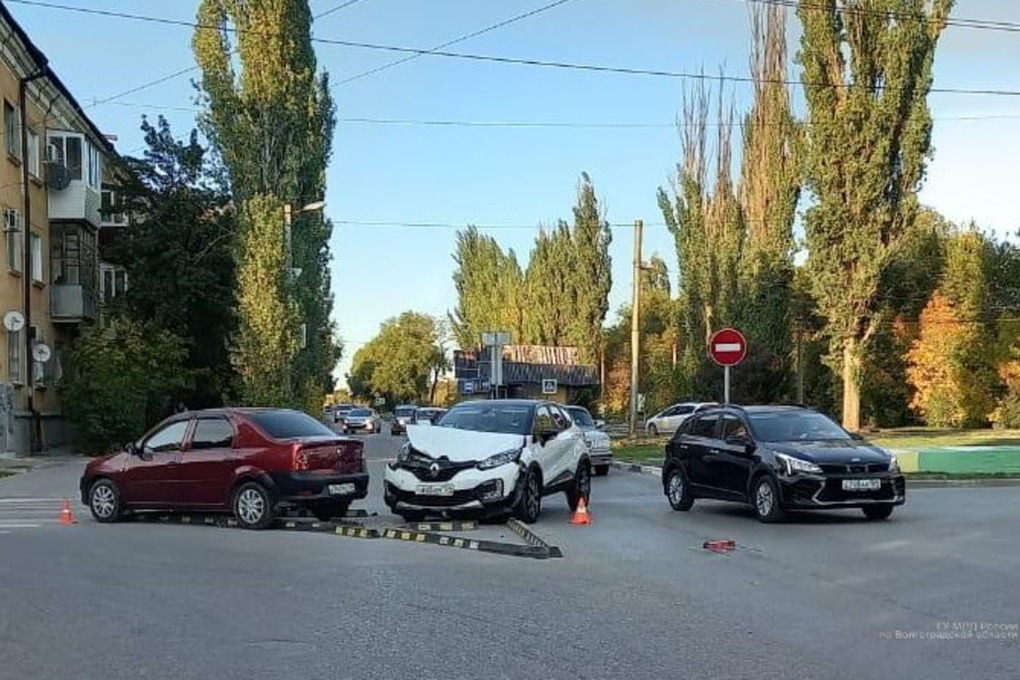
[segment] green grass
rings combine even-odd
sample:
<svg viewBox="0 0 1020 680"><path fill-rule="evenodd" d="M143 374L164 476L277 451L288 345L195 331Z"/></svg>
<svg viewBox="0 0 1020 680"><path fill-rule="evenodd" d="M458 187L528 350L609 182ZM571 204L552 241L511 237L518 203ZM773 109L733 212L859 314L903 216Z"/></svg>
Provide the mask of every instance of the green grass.
<svg viewBox="0 0 1020 680"><path fill-rule="evenodd" d="M884 430L873 433L865 433L866 438L876 445L888 448L919 449L932 447L981 445L986 446L1020 446L1020 430L997 430L993 429L961 430L926 428L904 428L902 429Z"/></svg>
<svg viewBox="0 0 1020 680"><path fill-rule="evenodd" d="M10 476L14 476L18 472L10 470L7 470L0 468L0 479Z"/></svg>

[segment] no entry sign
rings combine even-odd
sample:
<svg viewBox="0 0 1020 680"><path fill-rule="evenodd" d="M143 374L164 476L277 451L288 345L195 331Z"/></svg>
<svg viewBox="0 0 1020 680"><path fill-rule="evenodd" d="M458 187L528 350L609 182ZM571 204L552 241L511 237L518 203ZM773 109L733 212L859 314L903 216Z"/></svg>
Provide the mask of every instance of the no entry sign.
<svg viewBox="0 0 1020 680"><path fill-rule="evenodd" d="M727 367L738 364L745 358L747 351L747 343L743 333L733 328L724 328L715 332L711 337L709 345L709 352L711 357L717 364Z"/></svg>

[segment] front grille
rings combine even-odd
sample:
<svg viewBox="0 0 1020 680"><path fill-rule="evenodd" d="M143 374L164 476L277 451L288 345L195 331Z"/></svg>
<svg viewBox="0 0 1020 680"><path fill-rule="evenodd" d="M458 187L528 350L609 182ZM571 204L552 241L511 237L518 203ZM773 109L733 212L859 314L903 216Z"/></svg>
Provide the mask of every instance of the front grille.
<svg viewBox="0 0 1020 680"><path fill-rule="evenodd" d="M860 463L853 463L849 464L824 464L820 466L823 472L827 474L862 474L888 472L889 468L889 463L872 463L868 464Z"/></svg>
<svg viewBox="0 0 1020 680"><path fill-rule="evenodd" d="M451 480L455 475L462 471L475 467L475 463L471 462L453 462L441 461L433 461L439 466L434 475L431 469L432 463L419 463L415 462L401 463L398 467L409 471L418 479L424 482L443 482Z"/></svg>

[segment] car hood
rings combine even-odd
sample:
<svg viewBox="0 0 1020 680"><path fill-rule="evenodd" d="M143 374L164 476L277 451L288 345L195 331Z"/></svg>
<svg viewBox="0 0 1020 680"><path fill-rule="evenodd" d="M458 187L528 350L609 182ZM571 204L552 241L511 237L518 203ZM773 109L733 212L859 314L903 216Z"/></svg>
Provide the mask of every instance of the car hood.
<svg viewBox="0 0 1020 680"><path fill-rule="evenodd" d="M408 426L408 441L415 450L434 458L445 457L452 461L463 462L483 459L495 454L522 447L525 443L524 435L481 432L453 428L412 424Z"/></svg>
<svg viewBox="0 0 1020 680"><path fill-rule="evenodd" d="M851 440L829 440L823 441L788 442L771 442L767 445L774 451L791 455L813 462L821 464L847 464L852 462L869 463L889 462L891 456L882 449L868 443Z"/></svg>

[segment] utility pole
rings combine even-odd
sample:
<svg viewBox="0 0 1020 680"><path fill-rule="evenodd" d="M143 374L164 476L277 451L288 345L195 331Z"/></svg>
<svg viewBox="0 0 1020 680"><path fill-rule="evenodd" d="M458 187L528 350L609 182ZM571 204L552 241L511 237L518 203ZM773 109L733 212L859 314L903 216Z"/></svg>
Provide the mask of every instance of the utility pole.
<svg viewBox="0 0 1020 680"><path fill-rule="evenodd" d="M630 435L635 436L637 428L639 375L640 316L640 301L642 265L642 241L643 223L640 219L635 222L634 244L632 315L631 324L631 364L630 397Z"/></svg>

